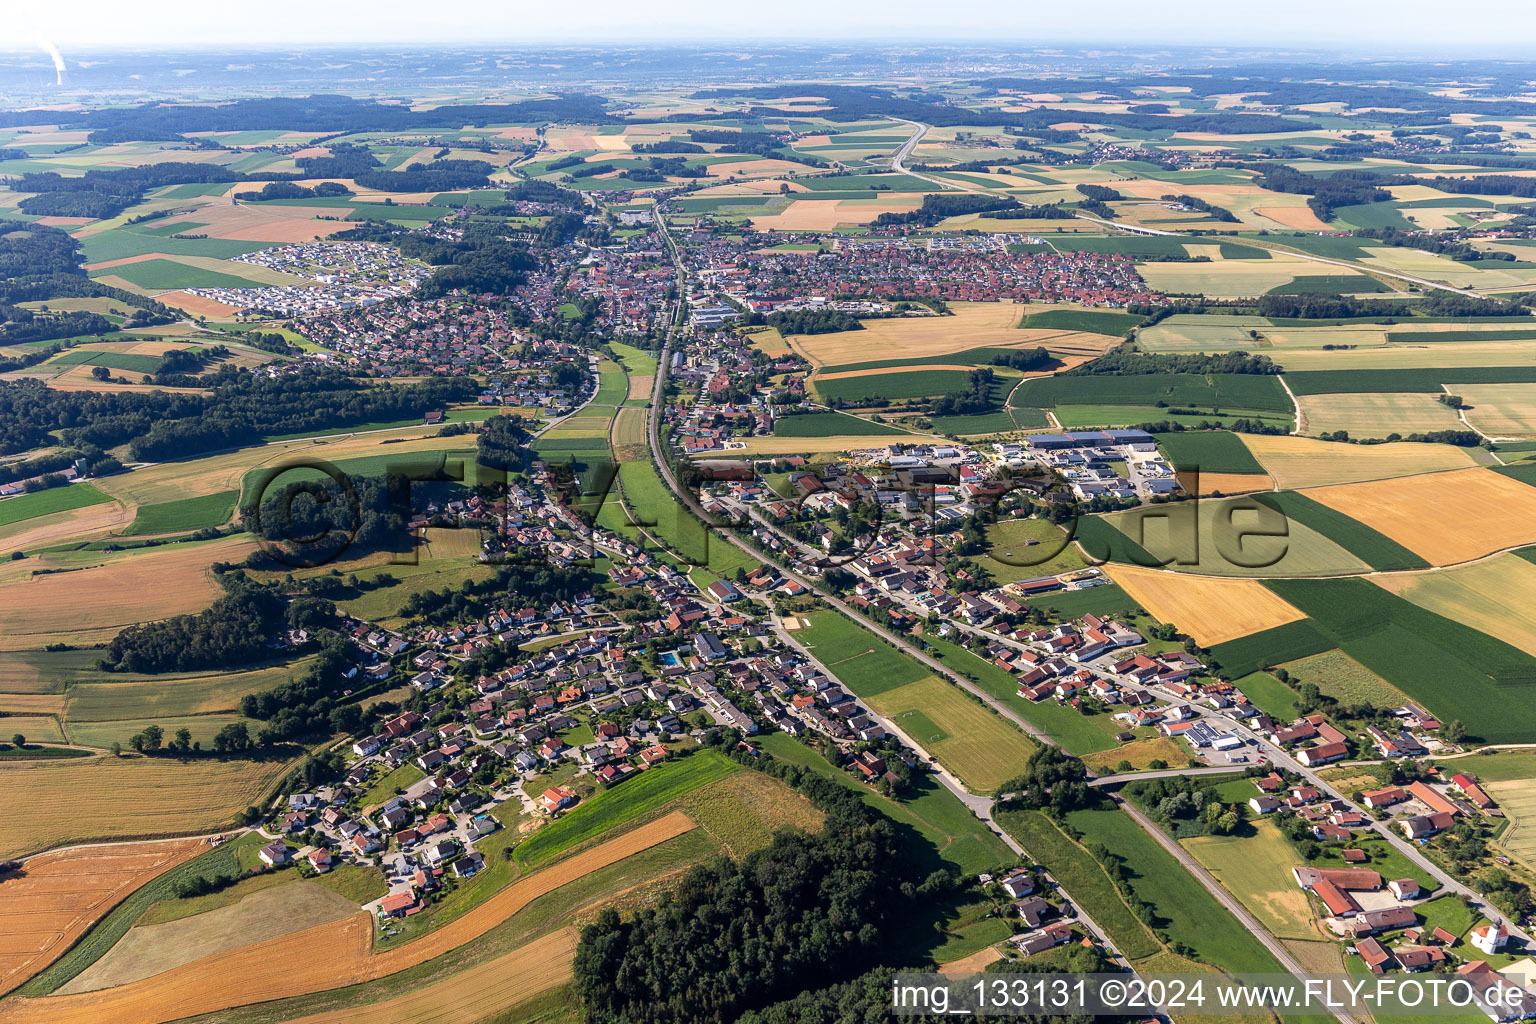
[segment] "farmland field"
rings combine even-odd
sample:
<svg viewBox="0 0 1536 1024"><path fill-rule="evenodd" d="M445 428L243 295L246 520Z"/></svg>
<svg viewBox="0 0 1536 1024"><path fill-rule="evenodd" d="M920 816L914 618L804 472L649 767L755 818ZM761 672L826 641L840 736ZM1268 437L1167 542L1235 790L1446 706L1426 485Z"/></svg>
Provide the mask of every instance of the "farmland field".
<svg viewBox="0 0 1536 1024"><path fill-rule="evenodd" d="M1324 535L1250 498L1207 499L1199 503L1152 507L1080 520L1079 538L1091 556L1148 567L1165 563L1169 569L1205 575L1256 578L1348 574L1368 568L1364 562Z"/></svg>
<svg viewBox="0 0 1536 1024"><path fill-rule="evenodd" d="M1278 972L1281 968L1274 958L1176 859L1146 834L1136 822L1120 810L1075 810L1067 815L1068 824L1084 833L1085 841L1101 843L1124 863L1133 893L1152 906L1170 940L1193 948L1202 960L1229 971Z"/></svg>
<svg viewBox="0 0 1536 1024"><path fill-rule="evenodd" d="M778 418L774 425L774 437L818 437L864 435L886 435L907 433L899 428L836 412L815 412Z"/></svg>
<svg viewBox="0 0 1536 1024"><path fill-rule="evenodd" d="M228 826L235 813L255 802L290 765L283 759L260 761L200 759L184 763L168 758L102 756L58 761L0 761L0 784L10 805L0 819L0 858L70 843L197 832ZM53 806L68 805L68 815L54 813Z"/></svg>
<svg viewBox="0 0 1536 1024"><path fill-rule="evenodd" d="M1306 893L1296 885L1290 869L1303 861L1271 820L1256 822L1252 836L1199 836L1182 840L1180 844L1209 871L1273 934L1280 938L1314 940L1325 936L1318 930Z"/></svg>
<svg viewBox="0 0 1536 1024"><path fill-rule="evenodd" d="M1512 552L1486 560L1442 571L1373 577L1373 582L1422 608L1487 633L1525 650L1536 650L1536 564Z"/></svg>
<svg viewBox="0 0 1536 1024"><path fill-rule="evenodd" d="M121 1024L157 1024L187 1016L363 983L421 964L478 938L543 895L694 829L694 823L676 811L522 878L464 914L419 939L380 953L373 953L370 917L360 912L346 919L212 955L128 985L69 996L58 995L15 1003L10 1009L11 1021L56 1024L90 1024L107 1018ZM328 952L323 958L305 955L320 943Z"/></svg>
<svg viewBox="0 0 1536 1024"><path fill-rule="evenodd" d="M1363 446L1319 441L1311 438L1269 435L1241 435L1245 444L1274 479L1277 488L1293 489L1359 482L1471 467L1477 464L1464 449L1447 445L1401 442Z"/></svg>
<svg viewBox="0 0 1536 1024"><path fill-rule="evenodd" d="M1056 376L1026 380L1013 394L1010 405L1050 408L1062 405L1125 405L1152 406L1161 401L1173 406L1217 407L1230 411L1236 409L1266 411L1289 414L1293 406L1277 378L1271 375L1224 374L1151 373L1131 376Z"/></svg>
<svg viewBox="0 0 1536 1024"><path fill-rule="evenodd" d="M883 691L868 700L873 709L891 720L975 792L992 792L1003 782L1018 775L1036 746L1026 735L954 685L934 675Z"/></svg>
<svg viewBox="0 0 1536 1024"><path fill-rule="evenodd" d="M1259 496L1257 500L1276 509L1289 519L1325 536L1378 570L1394 570L1428 568L1429 563L1405 547L1373 529L1296 491L1278 491Z"/></svg>
<svg viewBox="0 0 1536 1024"><path fill-rule="evenodd" d="M1536 438L1536 383L1516 384L1471 384L1453 385L1452 390L1461 396L1469 407L1465 412L1468 423L1487 435L1500 438Z"/></svg>
<svg viewBox="0 0 1536 1024"><path fill-rule="evenodd" d="M1337 647L1446 721L1462 719L1471 734L1492 742L1516 742L1536 732L1536 704L1527 699L1527 689L1536 678L1536 657L1473 628L1425 610L1362 578L1327 580L1270 580L1266 584L1310 617L1309 625L1327 641L1326 646L1275 659L1287 661ZM1227 660L1219 647L1215 653L1225 666Z"/></svg>
<svg viewBox="0 0 1536 1024"><path fill-rule="evenodd" d="M1346 704L1370 703L1379 708L1399 707L1411 702L1407 695L1341 651L1334 650L1286 663L1282 666L1291 674L1293 681L1315 684L1326 695Z"/></svg>
<svg viewBox="0 0 1536 1024"><path fill-rule="evenodd" d="M130 536L189 531L221 525L228 520L234 509L238 493L233 490L176 501L140 506L133 521L123 534Z"/></svg>
<svg viewBox="0 0 1536 1024"><path fill-rule="evenodd" d="M789 335L785 339L788 345L818 367L854 364L871 359L922 359L984 346L1003 348L1028 347L1034 343L1035 333L1015 330L1023 312L1011 303L950 303L952 316L884 318L864 321L864 329L813 335Z"/></svg>
<svg viewBox="0 0 1536 1024"><path fill-rule="evenodd" d="M1190 636L1202 647L1280 626L1306 617L1255 580L1199 578L1166 571L1116 564L1104 567L1107 574L1159 621L1171 624Z"/></svg>
<svg viewBox="0 0 1536 1024"><path fill-rule="evenodd" d="M1499 845L1528 865L1536 864L1536 787L1530 778L1516 781L1485 781L1481 784L1510 820L1510 825L1497 841ZM1459 768L1463 766L1461 761L1450 762Z"/></svg>
<svg viewBox="0 0 1536 1024"><path fill-rule="evenodd" d="M1110 938L1125 956L1134 960L1158 953L1162 945L1132 913L1106 873L1087 851L1069 838L1046 816L1037 811L999 809L995 816L999 824L1023 846L1030 857L1048 870L1096 922L1108 932Z"/></svg>
<svg viewBox="0 0 1536 1024"><path fill-rule="evenodd" d="M1458 471L1309 489L1305 495L1360 522L1418 554L1433 565L1443 566L1466 561L1503 549L1536 542L1536 489L1487 469L1475 468ZM1469 508L1478 508L1477 528L1469 530L1466 515Z"/></svg>
<svg viewBox="0 0 1536 1024"><path fill-rule="evenodd" d="M7 937L0 949L0 994L10 991L62 955L82 934L121 900L160 873L196 854L204 846L199 839L71 850L46 854L27 860L25 872L0 883L0 929Z"/></svg>
<svg viewBox="0 0 1536 1024"><path fill-rule="evenodd" d="M895 399L934 396L948 393L965 391L968 386L968 372L960 369L924 369L830 378L817 376L812 382L815 388L825 401L845 401L856 405L867 403L876 398Z"/></svg>
<svg viewBox="0 0 1536 1024"><path fill-rule="evenodd" d="M1319 434L1346 431L1351 438L1363 439L1384 438L1392 433L1405 434L1465 429L1456 412L1432 394L1420 393L1376 393L1334 394L1300 396L1299 402L1306 434Z"/></svg>
<svg viewBox="0 0 1536 1024"><path fill-rule="evenodd" d="M17 495L0 501L0 528L38 517L109 502L113 499L97 489L89 483L82 482L37 492Z"/></svg>
<svg viewBox="0 0 1536 1024"><path fill-rule="evenodd" d="M105 555L97 566L0 584L0 646L13 650L39 647L61 639L86 643L109 639L125 625L203 609L221 592L207 569L215 560L238 562L256 546L249 537L237 536L206 543L182 545L111 557ZM137 595L132 603L120 600L125 592Z"/></svg>
<svg viewBox="0 0 1536 1024"><path fill-rule="evenodd" d="M1238 435L1220 431L1184 431L1156 435L1157 442L1176 469L1197 468L1204 474L1264 474L1264 469Z"/></svg>

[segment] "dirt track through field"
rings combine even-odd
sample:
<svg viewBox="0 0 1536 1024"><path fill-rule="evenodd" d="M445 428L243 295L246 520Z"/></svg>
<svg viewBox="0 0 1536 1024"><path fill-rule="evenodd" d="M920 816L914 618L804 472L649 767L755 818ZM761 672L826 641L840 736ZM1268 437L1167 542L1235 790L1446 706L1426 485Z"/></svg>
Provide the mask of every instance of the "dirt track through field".
<svg viewBox="0 0 1536 1024"><path fill-rule="evenodd" d="M138 982L93 993L19 1000L0 1007L0 1024L162 1024L185 1017L373 981L432 959L479 937L538 898L588 874L694 829L696 824L682 812L675 812L517 881L469 912L415 941L381 953L373 953L371 916L362 912L347 919L211 956Z"/></svg>

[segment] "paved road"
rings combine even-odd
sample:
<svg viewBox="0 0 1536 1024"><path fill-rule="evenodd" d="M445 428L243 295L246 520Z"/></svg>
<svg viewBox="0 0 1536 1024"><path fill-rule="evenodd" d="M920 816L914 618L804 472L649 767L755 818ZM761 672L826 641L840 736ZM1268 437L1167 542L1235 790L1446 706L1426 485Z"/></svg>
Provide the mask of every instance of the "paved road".
<svg viewBox="0 0 1536 1024"><path fill-rule="evenodd" d="M1121 774L1098 777L1090 780L1089 785L1096 787L1112 786L1134 781L1150 779L1191 776L1239 774L1247 770L1248 765L1191 767Z"/></svg>

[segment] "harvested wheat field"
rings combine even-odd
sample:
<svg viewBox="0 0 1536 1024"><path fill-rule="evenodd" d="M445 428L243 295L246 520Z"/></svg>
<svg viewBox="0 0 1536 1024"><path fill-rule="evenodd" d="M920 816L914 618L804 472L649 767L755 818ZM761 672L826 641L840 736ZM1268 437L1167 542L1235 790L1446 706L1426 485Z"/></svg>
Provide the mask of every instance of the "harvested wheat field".
<svg viewBox="0 0 1536 1024"><path fill-rule="evenodd" d="M90 993L20 1000L0 1008L0 1024L97 1024L108 1019L116 1024L157 1024L238 1006L337 988L377 979L426 961L473 940L526 906L529 902L583 876L692 830L695 822L680 812L674 812L519 880L470 911L417 940L383 953L372 953L372 923L366 913L285 936L217 954L131 984ZM313 956L315 949L325 949L326 956Z"/></svg>
<svg viewBox="0 0 1536 1024"><path fill-rule="evenodd" d="M1202 577L1113 563L1102 566L1104 571L1154 617L1165 623L1170 623L1205 647L1305 618L1304 614L1256 580Z"/></svg>
<svg viewBox="0 0 1536 1024"><path fill-rule="evenodd" d="M1460 395L1470 407L1465 412L1467 423L1488 436L1500 438L1536 438L1536 384L1482 384L1478 385L1455 385L1451 390Z"/></svg>
<svg viewBox="0 0 1536 1024"><path fill-rule="evenodd" d="M67 844L210 831L228 826L235 813L256 801L293 763L285 759L262 761L201 759L185 763L169 758L115 757L106 755L75 759L0 762L0 859Z"/></svg>
<svg viewBox="0 0 1536 1024"><path fill-rule="evenodd" d="M118 556L102 555L103 565L0 583L0 650L34 649L63 640L88 644L109 639L125 626L204 609L221 593L208 568L216 561L240 562L257 544L247 536L237 536L207 543L183 545Z"/></svg>
<svg viewBox="0 0 1536 1024"><path fill-rule="evenodd" d="M1094 345L1097 336L1057 330L1020 330L1017 326L1025 310L1012 303L951 303L952 316L877 319L866 322L863 330L794 337L794 346L817 367L843 365L871 360L924 359L981 347L1015 348L1040 346L1054 350L1052 342L1088 343L1095 352L1103 352L1109 345L1108 338Z"/></svg>
<svg viewBox="0 0 1536 1024"><path fill-rule="evenodd" d="M1274 480L1278 489L1292 489L1376 480L1473 467L1478 465L1465 450L1454 446L1405 442L1388 443L1364 446L1320 441L1315 439L1284 435L1240 435L1244 443Z"/></svg>
<svg viewBox="0 0 1536 1024"><path fill-rule="evenodd" d="M1453 565L1504 549L1536 542L1536 488L1481 467L1456 471L1305 490L1306 495L1381 532L1437 566Z"/></svg>
<svg viewBox="0 0 1536 1024"><path fill-rule="evenodd" d="M377 1003L298 1018L288 1024L480 1024L489 1008L510 1007L571 980L573 959L580 933L572 926L532 941L500 957L405 995Z"/></svg>
<svg viewBox="0 0 1536 1024"><path fill-rule="evenodd" d="M60 957L86 930L126 896L162 872L203 850L203 841L190 839L86 848L43 854L25 861L25 873L0 883L0 994L9 992Z"/></svg>
<svg viewBox="0 0 1536 1024"><path fill-rule="evenodd" d="M989 966L1005 958L994 946L989 946L966 957L939 965L938 973L948 976L965 976L983 971Z"/></svg>
<svg viewBox="0 0 1536 1024"><path fill-rule="evenodd" d="M842 225L862 225L870 222L883 213L903 213L913 211L921 205L921 196L914 195L909 198L896 198L873 200L795 200L778 213L752 216L753 225L759 230L777 229L787 231L830 230Z"/></svg>
<svg viewBox="0 0 1536 1024"><path fill-rule="evenodd" d="M1198 474L1198 483L1200 496L1230 496L1274 489L1273 480L1266 474L1224 473L1203 472ZM1189 491L1194 483L1194 474L1181 474L1179 476L1180 484Z"/></svg>
<svg viewBox="0 0 1536 1024"><path fill-rule="evenodd" d="M1485 561L1448 570L1380 575L1372 578L1373 582L1421 607L1489 634L1527 651L1536 650L1536 565L1510 552Z"/></svg>
<svg viewBox="0 0 1536 1024"><path fill-rule="evenodd" d="M26 519L0 528L0 547L7 551L31 550L56 544L63 541L96 537L127 526L134 517L133 510L122 502L108 502Z"/></svg>
<svg viewBox="0 0 1536 1024"><path fill-rule="evenodd" d="M1465 429L1455 410L1439 400L1434 393L1378 393L1303 395L1298 398L1306 433L1316 435L1345 430L1351 437L1363 439L1381 439L1395 432L1401 435Z"/></svg>

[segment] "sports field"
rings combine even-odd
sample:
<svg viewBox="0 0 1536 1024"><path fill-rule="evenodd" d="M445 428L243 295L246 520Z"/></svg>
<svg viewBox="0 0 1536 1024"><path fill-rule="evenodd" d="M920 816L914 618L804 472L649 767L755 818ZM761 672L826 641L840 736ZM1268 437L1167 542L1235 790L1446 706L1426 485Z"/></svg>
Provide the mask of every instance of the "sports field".
<svg viewBox="0 0 1536 1024"><path fill-rule="evenodd" d="M1536 564L1512 553L1446 570L1372 577L1373 582L1425 609L1466 624L1527 650L1536 650Z"/></svg>
<svg viewBox="0 0 1536 1024"><path fill-rule="evenodd" d="M1310 438L1274 435L1241 435L1243 441L1282 490L1374 480L1447 470L1464 469L1478 464L1464 449L1446 445L1399 442L1364 446L1320 441Z"/></svg>
<svg viewBox="0 0 1536 1024"><path fill-rule="evenodd" d="M1303 614L1254 579L1216 579L1112 563L1104 567L1105 572L1157 620L1174 625L1204 647L1302 619Z"/></svg>
<svg viewBox="0 0 1536 1024"><path fill-rule="evenodd" d="M1022 732L952 684L934 675L887 690L868 699L872 708L889 719L954 774L973 792L992 793L1001 783L1018 775L1037 745Z"/></svg>
<svg viewBox="0 0 1536 1024"><path fill-rule="evenodd" d="M1303 432L1313 435L1345 431L1352 439L1382 439L1393 433L1403 435L1436 431L1465 429L1455 410L1429 393L1402 393L1330 394L1300 396L1298 401L1303 417Z"/></svg>
<svg viewBox="0 0 1536 1024"><path fill-rule="evenodd" d="M837 612L827 609L800 616L809 625L795 634L795 639L856 695L867 699L891 689L925 679L930 675L923 666L890 646Z"/></svg>
<svg viewBox="0 0 1536 1024"><path fill-rule="evenodd" d="M1452 565L1504 549L1536 542L1536 489L1509 477L1480 468L1310 489L1306 495L1371 527L1438 566ZM1476 509L1475 522L1468 514Z"/></svg>

